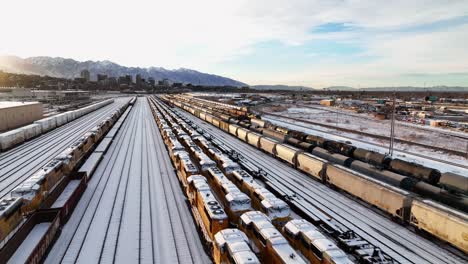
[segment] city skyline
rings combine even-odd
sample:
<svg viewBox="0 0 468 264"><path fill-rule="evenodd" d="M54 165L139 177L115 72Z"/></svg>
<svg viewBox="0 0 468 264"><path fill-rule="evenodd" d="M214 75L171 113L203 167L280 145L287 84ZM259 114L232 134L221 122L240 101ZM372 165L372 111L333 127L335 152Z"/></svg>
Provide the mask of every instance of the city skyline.
<svg viewBox="0 0 468 264"><path fill-rule="evenodd" d="M444 85L465 86L468 82L468 49L468 3L464 1L413 1L409 4L402 1L385 2L321 1L290 1L286 7L278 1L232 2L215 1L191 2L177 1L169 2L140 0L131 2L121 1L102 1L95 3L88 1L65 3L58 1L44 1L39 3L22 1L4 3L6 10L22 10L24 5L29 5L22 15L29 19L15 19L16 12L8 12L0 18L1 23L8 26L4 30L5 39L0 46L0 55L35 56L57 56L81 60L109 60L125 66L179 68L188 68L232 78L251 85L270 84L304 85L319 88L336 85L345 85L357 87L376 86L429 86Z"/></svg>

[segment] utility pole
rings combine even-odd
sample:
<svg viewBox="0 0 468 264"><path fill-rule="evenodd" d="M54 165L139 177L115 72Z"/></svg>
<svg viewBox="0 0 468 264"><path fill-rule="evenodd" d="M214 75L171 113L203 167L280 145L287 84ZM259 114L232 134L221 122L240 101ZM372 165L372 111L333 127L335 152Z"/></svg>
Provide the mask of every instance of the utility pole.
<svg viewBox="0 0 468 264"><path fill-rule="evenodd" d="M391 158L393 155L394 144L395 128L395 112L396 96L396 92L394 92L393 95L392 105L391 122L390 138L389 149L390 150L388 152Z"/></svg>

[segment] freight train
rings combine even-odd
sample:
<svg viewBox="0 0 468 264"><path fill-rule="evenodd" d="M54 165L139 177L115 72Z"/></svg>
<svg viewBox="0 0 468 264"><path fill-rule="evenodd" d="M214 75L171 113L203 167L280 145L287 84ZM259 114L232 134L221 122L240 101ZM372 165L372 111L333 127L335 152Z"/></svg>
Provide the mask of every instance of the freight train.
<svg viewBox="0 0 468 264"><path fill-rule="evenodd" d="M459 209L468 212L468 201L466 197L453 194L441 188L431 185L424 181L419 181L414 177L410 177L390 171L381 169L337 152L331 152L325 148L332 146L336 149L340 148L340 144L331 144L321 139L305 135L301 136L305 143L314 144L311 153L307 153L310 149L297 148L283 143L287 138L286 134L281 133L282 136L272 139L264 134L258 134L236 124L228 123L210 114L205 113L205 119L201 118L200 111L198 117L212 124L216 123L220 129L288 163L292 166L308 174L313 178L331 186L349 193L383 210L399 221L410 224L456 246L464 252L468 252L468 241L464 238L468 232L468 217L463 213L441 204L418 196L416 193ZM420 177L430 182L438 174L433 171L417 168ZM190 105L183 104L171 98L163 98L169 103L176 105L189 112L195 112ZM385 158L374 153L368 152L364 155L369 160L388 162ZM453 232L444 226L456 226L460 232ZM341 152L355 153L357 149L351 150L342 147ZM448 177L447 181L452 183L458 181ZM365 152L358 150L360 156ZM431 219L430 215L438 215ZM437 219L435 224L432 219ZM401 171L407 170L401 167Z"/></svg>
<svg viewBox="0 0 468 264"><path fill-rule="evenodd" d="M49 131L74 120L93 111L110 104L114 102L113 98L104 101L93 104L76 110L70 111L53 116L42 119L36 121L32 124L2 133L0 133L0 151L5 151L14 147L15 146Z"/></svg>
<svg viewBox="0 0 468 264"><path fill-rule="evenodd" d="M20 223L33 213L44 206L44 202L54 193L56 186L60 184L71 172L77 168L107 132L125 110L129 104L128 102L108 116L104 121L80 138L56 157L50 161L30 177L11 191L10 198L5 198L0 200L0 242L7 238L11 232L17 228Z"/></svg>
<svg viewBox="0 0 468 264"><path fill-rule="evenodd" d="M254 254L249 245L249 240L245 234L238 229L225 229L218 232L215 236L214 243L213 256L215 264L225 264L229 263L236 264L260 264L260 262L256 255Z"/></svg>
<svg viewBox="0 0 468 264"><path fill-rule="evenodd" d="M290 248L291 253L297 254L283 237L282 242L275 239L282 236L280 230L291 219L289 206L253 180L252 176L247 176L245 171L241 170L238 164L234 162L197 133L181 119L171 112L167 112L154 101L150 99L151 107L155 118L161 130L171 156L182 154L192 161L200 174L192 175L185 180L186 175L182 172L183 168L174 163L178 171L179 179L185 189L191 203L196 209L195 215L200 215L199 219L203 222L205 237L213 239L213 256L217 264L222 258L225 262L228 255L234 252L226 252L225 238L228 233L224 215L231 221L231 226L238 226L242 222L240 218L251 212L253 208L264 212L257 212L268 218L271 226L267 231L274 231L275 237L268 240L269 245L257 250L262 260L266 263L290 263L290 257L289 253L285 255L280 249ZM173 132L182 127L185 133L177 133L179 137L175 136L175 140L183 141L185 149L172 153L170 145L177 145L167 140ZM212 199L212 204L216 208L206 207L206 203L199 202L203 199ZM251 237L252 241L261 243L265 241L258 237ZM302 263L302 257L296 254L294 259L298 263ZM215 217L210 209L219 210L219 216ZM228 263L251 263L243 262L239 258L238 262L232 260ZM210 164L206 170L201 169L203 164ZM191 134L193 141L185 134ZM210 161L215 162L216 166L212 166ZM165 129L172 127L172 131L164 130ZM242 175L242 182L237 178ZM327 263L321 261L313 263ZM237 241L242 240L237 236ZM236 234L242 233L236 230ZM277 246L271 246L272 242ZM278 260L289 260L286 262ZM347 256L342 250L343 255ZM274 226L271 221L275 222Z"/></svg>
<svg viewBox="0 0 468 264"><path fill-rule="evenodd" d="M257 117L251 117L252 115L246 112L241 116L249 116L248 120L246 119L240 119L238 115L228 116L220 114L222 104L194 98L178 97L179 101L174 103L183 109L184 105L181 101L189 104L189 112L205 120L204 116L208 116L213 115L225 122L239 125L239 126L267 136L309 152L315 147L320 147L332 153L336 153L350 157L373 165L381 169L385 169L435 185L443 188L448 191L468 195L468 177L452 173L442 173L438 170L400 159L393 159L386 155L377 152L356 147L346 143L327 139L319 136L309 135L303 132L275 125L267 121L262 120ZM215 112L213 107L206 108L206 105L218 105ZM213 124L221 128L221 125ZM190 104L196 107L191 108ZM202 116L201 111L205 111ZM248 111L247 108L242 110Z"/></svg>

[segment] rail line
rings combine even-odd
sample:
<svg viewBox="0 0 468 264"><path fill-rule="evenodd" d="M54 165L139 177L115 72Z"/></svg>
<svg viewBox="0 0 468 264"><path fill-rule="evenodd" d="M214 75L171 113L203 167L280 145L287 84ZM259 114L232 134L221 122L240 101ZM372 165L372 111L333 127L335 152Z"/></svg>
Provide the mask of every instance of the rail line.
<svg viewBox="0 0 468 264"><path fill-rule="evenodd" d="M389 141L390 139L388 136L378 135L370 133L339 127L334 126L312 121L300 118L289 117L287 116L271 113L262 112L263 115L268 115L282 118L301 122L310 124L329 128L345 132L374 138L381 139ZM464 152L433 146L429 146L425 144L405 140L398 138L394 138L395 142L402 144L418 146L419 147L423 147L437 151L441 151L446 152L450 154L457 155L462 157L467 154ZM329 131L325 132L335 135L338 135ZM312 129L315 130L320 131L322 130L316 129ZM349 138L354 139L355 138ZM408 153L413 154L414 153ZM321 131L324 132L326 131ZM344 137L346 136L341 136Z"/></svg>
<svg viewBox="0 0 468 264"><path fill-rule="evenodd" d="M311 105L298 104L298 106L299 106L312 109L320 110L329 112L343 114L355 117L362 119L368 120L367 118L359 115L360 114L355 114L346 112L342 112L318 107L310 106ZM448 131L436 131L443 135L455 137L457 137L461 139L467 139L468 141L468 137L461 135L456 132ZM418 128L426 131L433 132L433 130L427 128L419 125L419 127ZM407 127L411 127L410 125L405 123L406 122L399 121L398 124Z"/></svg>
<svg viewBox="0 0 468 264"><path fill-rule="evenodd" d="M244 159L258 166L267 172L273 182L289 192L291 196L300 196L298 201L305 201L305 207L312 206L330 216L343 225L351 229L372 243L382 248L385 252L393 257L398 261L404 263L419 263L423 262L438 263L447 261L462 262L466 260L447 251L443 251L441 247L416 235L406 228L399 225L380 215L340 193L332 190L326 186L313 180L304 174L242 142L236 139L208 123L178 109L177 110L205 129L213 133L219 141L238 152L243 154ZM365 222L361 219L364 214L370 222ZM441 250L444 254L440 254Z"/></svg>
<svg viewBox="0 0 468 264"><path fill-rule="evenodd" d="M93 122L100 119L100 118L105 117L109 110L116 109L115 104L111 104L87 115L81 117L71 122L43 134L36 138L26 142L5 152L0 155L0 170L17 161L16 158L24 158L24 152L29 152L32 147L38 146L46 147L45 144L53 142L58 137L54 137L56 136L63 137L64 131L67 132L76 130L83 126L83 122L87 117L89 121ZM90 115L91 119L89 120Z"/></svg>
<svg viewBox="0 0 468 264"><path fill-rule="evenodd" d="M87 132L106 116L118 107L118 104L100 113L91 119L91 123L80 124L74 129L70 131L65 130L63 134L59 137L52 137L49 145L35 145L31 145L29 149L24 149L24 151L30 153L19 157L16 161L17 164L12 163L7 171L0 170L1 174L0 179L0 198L5 197L12 190L26 179L32 175L41 167L51 159L63 151L69 145L79 138L85 133Z"/></svg>
<svg viewBox="0 0 468 264"><path fill-rule="evenodd" d="M308 127L297 123L287 122L289 121L280 120L281 122L294 125L295 126L307 129L329 134L335 136L339 136L339 137L359 142L378 147L384 147L384 146L374 143L359 139L345 136L339 134L324 130L322 130L315 128ZM468 166L458 163L439 159L420 154L399 149L395 149L395 151L406 154L438 162L458 167L465 169L468 169ZM307 123L309 123L301 119L292 118L280 115L272 114L265 114L268 119L268 115L281 118L292 120L299 122Z"/></svg>
<svg viewBox="0 0 468 264"><path fill-rule="evenodd" d="M188 208L180 205L185 204L183 194L178 185L170 184L176 177L166 151L161 145L162 139L158 132L146 99L139 99L122 126L101 163L88 184L88 187L74 212L48 257L46 263L68 262L79 263L87 263L91 260L106 263L124 262L129 263L139 262L152 263L176 263L191 261L195 263L210 263L209 259L204 251ZM165 193L161 190L164 185Z"/></svg>

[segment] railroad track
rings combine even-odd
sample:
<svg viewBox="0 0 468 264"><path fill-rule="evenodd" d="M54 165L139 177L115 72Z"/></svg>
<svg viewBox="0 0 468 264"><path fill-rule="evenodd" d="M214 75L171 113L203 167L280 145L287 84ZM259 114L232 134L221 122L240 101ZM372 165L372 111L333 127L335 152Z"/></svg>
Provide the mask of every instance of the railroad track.
<svg viewBox="0 0 468 264"><path fill-rule="evenodd" d="M425 263L458 262L462 263L466 261L466 257L456 255L429 241L415 234L406 228L397 224L366 206L349 198L341 193L332 190L326 186L315 181L306 175L267 155L211 125L181 110L177 110L213 135L224 144L242 154L247 161L258 166L268 173L268 179L278 186L287 191L292 195L298 196L300 202L304 208L310 208L312 212L321 211L358 234L375 245L381 247L383 251L402 263Z"/></svg>
<svg viewBox="0 0 468 264"><path fill-rule="evenodd" d="M272 119L267 117L268 115L290 120L297 121L295 123L282 120L279 121L289 124L306 129L328 134L355 141L382 148L383 146L378 144L359 139L345 136L339 134L324 130L313 128L296 123L299 122L308 123L301 119L292 118L274 114L265 114L267 119ZM468 166L458 163L439 159L420 154L399 149L395 149L395 151L406 154L422 158L433 161L439 162L445 164L454 166L465 169L468 169Z"/></svg>
<svg viewBox="0 0 468 264"><path fill-rule="evenodd" d="M139 262L158 263L178 263L193 259L193 263L208 263L209 259L204 252L194 224L184 225L187 220L191 220L190 211L180 206L184 201L179 201L183 195L180 187L169 184L171 178L176 179L165 149L161 148L161 139L145 99L139 99L136 103L114 140L90 181L87 189L53 249L47 258L46 263L68 262L91 262L112 263L118 262L131 263ZM192 233L199 241L192 240ZM166 193L162 192L163 184Z"/></svg>
<svg viewBox="0 0 468 264"><path fill-rule="evenodd" d="M369 120L369 118L362 116L358 114L353 114L351 113L338 111L329 109L311 106L310 105L298 104L298 106L313 109L335 113L342 114L362 119L367 120ZM436 131L443 135L455 137L468 140L468 136L465 136L457 134L457 132L447 131ZM417 125L415 124L416 127L420 129L431 132L434 132L434 130L429 129L421 125ZM412 128L412 126L402 121L396 121L401 125L407 127Z"/></svg>
<svg viewBox="0 0 468 264"><path fill-rule="evenodd" d="M72 131L83 126L83 120L87 120L93 122L101 118L105 117L105 115L111 108L111 111L117 108L115 104L110 104L100 109L90 113L75 120L69 123L63 125L37 137L5 152L0 153L0 170L2 170L9 165L17 161L18 158L23 158L31 149L33 147L39 146L43 148L47 148L56 138L56 136L63 137L63 131ZM91 115L91 120L88 119Z"/></svg>
<svg viewBox="0 0 468 264"><path fill-rule="evenodd" d="M44 138L40 137L35 140L31 141L31 145L23 149L15 156L16 160L11 160L9 165L3 167L0 171L0 198L2 198L9 194L15 187L31 176L50 160L65 150L65 148L77 140L107 116L120 106L120 104L116 104L111 107L103 109L102 112L96 113L90 120L80 118L78 122L73 124L74 129L68 130L70 127L65 127L59 131L59 136L45 134ZM42 144L44 139L49 143L47 144ZM10 152L4 152L7 154Z"/></svg>
<svg viewBox="0 0 468 264"><path fill-rule="evenodd" d="M128 153L129 144L127 145L123 144L126 137L131 139L137 124L125 122L121 128L124 132L118 134L114 140L118 143L116 148L109 149L106 155L109 155L110 158L103 162L96 170L88 185L88 187L79 202L67 225L77 229L67 228L64 229L56 244L63 244L63 247L54 247L45 262L56 263L60 262L75 263L79 262L79 257L80 253L83 249L84 242L90 230L92 221L97 217L102 217L103 214L109 213L109 210L99 211L98 206L100 205L104 195L104 190L109 188L111 172L113 172L117 163L114 161L121 152ZM132 117L135 111L130 111L128 118ZM98 255L95 259L100 259ZM100 246L96 243L96 247Z"/></svg>

